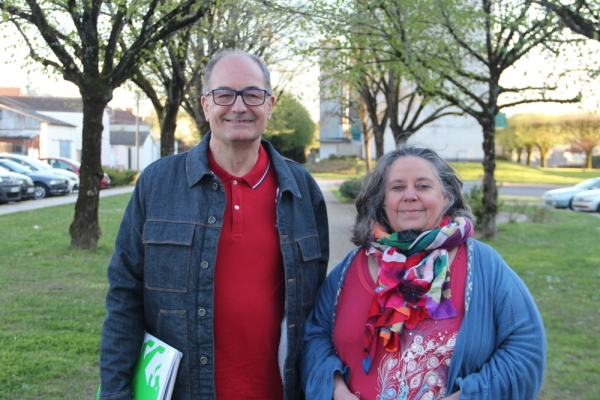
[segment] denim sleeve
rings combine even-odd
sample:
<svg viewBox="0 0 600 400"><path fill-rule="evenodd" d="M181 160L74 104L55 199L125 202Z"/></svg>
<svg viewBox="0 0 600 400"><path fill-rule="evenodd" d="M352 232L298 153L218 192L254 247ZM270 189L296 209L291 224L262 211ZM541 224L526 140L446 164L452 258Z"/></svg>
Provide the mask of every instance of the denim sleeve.
<svg viewBox="0 0 600 400"><path fill-rule="evenodd" d="M334 388L334 375L337 370L345 376L349 372L339 358L334 348L333 339L333 319L337 294L337 286L342 272L339 264L329 275L318 291L314 309L310 314L304 327L303 342L301 357L301 383L307 399L332 399Z"/></svg>
<svg viewBox="0 0 600 400"><path fill-rule="evenodd" d="M317 273L317 287L320 287L325 280L327 273L328 263L330 254L329 243L328 219L325 201L322 193L316 182L312 180L315 187L313 190L317 190L318 196L314 196L313 207L315 218L317 225L319 239L321 256L319 259L319 267Z"/></svg>
<svg viewBox="0 0 600 400"><path fill-rule="evenodd" d="M131 388L131 371L138 358L142 343L145 329L144 322L143 288L144 248L142 241L142 234L145 220L144 199L144 173L139 178L122 220L115 244L114 252L108 268L107 274L109 285L106 301L106 314L102 330L100 354L101 399L111 400L132 399Z"/></svg>
<svg viewBox="0 0 600 400"><path fill-rule="evenodd" d="M460 399L500 399L535 400L540 390L544 376L546 361L546 339L544 325L534 300L523 281L500 257L495 251L491 250L491 256L481 257L480 262L484 262L486 274L483 279L494 283L485 284L486 292L479 307L486 307L490 311L481 313L482 317L476 323L481 326L491 326L496 332L481 332L483 337L477 340L492 341L497 344L491 355L475 370L467 371L455 381L461 392ZM465 365L473 365L476 355L464 360Z"/></svg>

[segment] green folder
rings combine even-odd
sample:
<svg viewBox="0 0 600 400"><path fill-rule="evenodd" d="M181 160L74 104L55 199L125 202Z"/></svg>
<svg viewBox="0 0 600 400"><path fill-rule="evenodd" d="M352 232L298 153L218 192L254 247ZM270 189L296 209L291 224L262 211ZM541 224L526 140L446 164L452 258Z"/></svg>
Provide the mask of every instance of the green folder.
<svg viewBox="0 0 600 400"><path fill-rule="evenodd" d="M132 388L133 396L135 400L169 400L171 397L180 361L182 357L182 353L155 337L146 332L138 361L133 370L133 375L131 384ZM95 398L99 400L100 387Z"/></svg>

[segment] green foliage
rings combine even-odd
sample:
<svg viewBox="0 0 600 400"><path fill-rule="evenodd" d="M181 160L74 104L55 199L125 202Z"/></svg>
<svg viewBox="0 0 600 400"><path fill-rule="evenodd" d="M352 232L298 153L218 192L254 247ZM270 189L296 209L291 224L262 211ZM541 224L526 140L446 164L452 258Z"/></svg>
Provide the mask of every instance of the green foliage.
<svg viewBox="0 0 600 400"><path fill-rule="evenodd" d="M134 170L124 169L125 170L120 170L113 168L108 168L104 167L103 169L106 174L110 176L111 182L111 186L115 187L116 186L121 186L134 184L137 179L138 172Z"/></svg>
<svg viewBox="0 0 600 400"><path fill-rule="evenodd" d="M464 193L465 199L471 208L471 210L477 221L481 221L483 217L483 185L473 185L468 191ZM496 199L496 202L499 212L503 206L503 201ZM501 185L497 183L496 186L497 194Z"/></svg>
<svg viewBox="0 0 600 400"><path fill-rule="evenodd" d="M339 189L342 195L348 199L355 200L360 192L362 182L362 178L354 178L345 181L340 185Z"/></svg>
<svg viewBox="0 0 600 400"><path fill-rule="evenodd" d="M314 143L316 125L310 116L308 111L298 100L291 96L284 94L278 100L276 104L270 121L264 134L265 139L270 140L278 151L285 155L298 150L303 156L305 150ZM305 156L300 161L297 156L292 158L299 162L305 162Z"/></svg>

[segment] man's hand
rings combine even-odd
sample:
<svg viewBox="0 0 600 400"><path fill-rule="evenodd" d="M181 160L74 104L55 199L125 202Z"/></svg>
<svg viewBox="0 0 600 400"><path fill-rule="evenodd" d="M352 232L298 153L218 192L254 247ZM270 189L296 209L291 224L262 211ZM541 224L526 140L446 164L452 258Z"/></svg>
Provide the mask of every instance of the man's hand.
<svg viewBox="0 0 600 400"><path fill-rule="evenodd" d="M336 372L334 376L334 391L333 400L360 400L357 396L350 392L342 376L339 372Z"/></svg>

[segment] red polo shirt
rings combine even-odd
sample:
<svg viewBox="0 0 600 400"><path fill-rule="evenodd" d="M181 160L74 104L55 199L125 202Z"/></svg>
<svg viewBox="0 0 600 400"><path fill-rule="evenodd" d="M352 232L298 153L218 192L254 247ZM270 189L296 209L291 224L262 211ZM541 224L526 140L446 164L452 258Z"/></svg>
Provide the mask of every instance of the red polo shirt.
<svg viewBox="0 0 600 400"><path fill-rule="evenodd" d="M246 399L283 400L283 388L278 366L278 348L280 337L280 325L284 315L285 277L276 220L276 203L278 187L275 173L265 150L261 145L257 163L251 171L241 178L233 176L218 166L209 150L209 168L223 183L227 199L216 259L214 287L214 304L215 384L217 400Z"/></svg>

